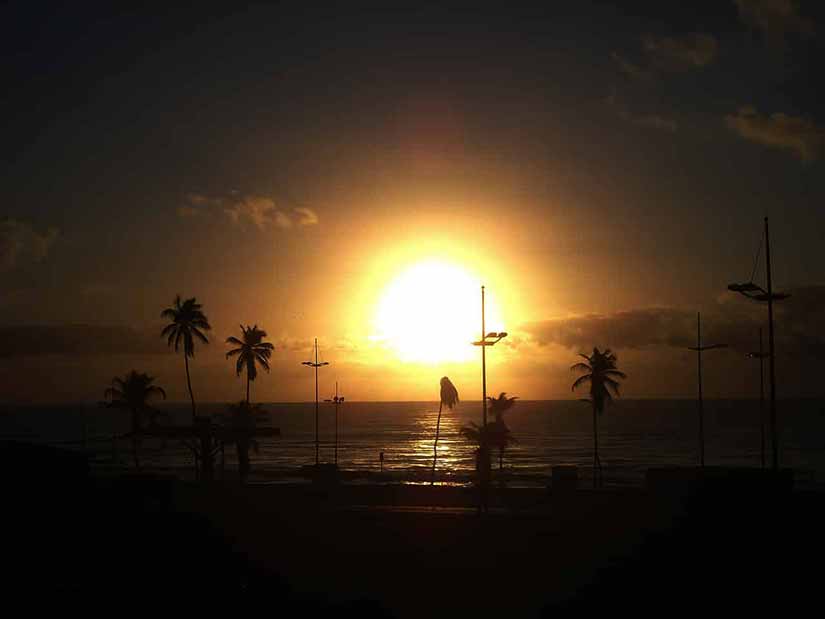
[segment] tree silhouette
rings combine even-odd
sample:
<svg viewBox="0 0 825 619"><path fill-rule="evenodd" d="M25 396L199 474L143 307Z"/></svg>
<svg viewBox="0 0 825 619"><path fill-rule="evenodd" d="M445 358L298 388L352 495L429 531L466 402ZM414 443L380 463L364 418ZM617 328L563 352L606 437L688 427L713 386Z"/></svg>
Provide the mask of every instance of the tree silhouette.
<svg viewBox="0 0 825 619"><path fill-rule="evenodd" d="M245 327L241 324L242 339L231 336L225 342L238 347L226 353L227 359L237 355L236 371L238 377L245 368L247 377L246 394L246 403L250 403L250 382L255 380L257 376L257 365L259 364L268 372L270 368L269 362L274 346L268 342L262 342L267 333L255 325Z"/></svg>
<svg viewBox="0 0 825 619"><path fill-rule="evenodd" d="M437 458L437 446L439 438L441 413L445 404L450 410L458 403L459 399L457 390L448 377L445 376L440 379L440 404L438 413L434 447L433 463L431 477L431 485L434 484L435 471Z"/></svg>
<svg viewBox="0 0 825 619"><path fill-rule="evenodd" d="M506 448L517 440L512 435L503 418L503 414L508 410L514 406L517 396L507 397L505 392L501 392L498 398L488 397L490 405L490 410L494 416L494 420L491 425L491 429L490 438L492 447L497 447L499 451L499 470L502 471L503 467L503 455Z"/></svg>
<svg viewBox="0 0 825 619"><path fill-rule="evenodd" d="M143 428L143 418L148 417L150 424L154 424L160 413L149 406L149 401L153 396L160 395L165 400L166 394L162 388L152 384L155 379L150 375L132 370L123 377L113 377L111 388L105 389L104 398L112 398L109 407L127 409L131 412L131 434L133 456L136 468L140 469L139 448L139 441Z"/></svg>
<svg viewBox="0 0 825 619"><path fill-rule="evenodd" d="M171 346L174 342L174 352L178 352L182 341L185 363L186 379L191 402L192 416L193 426L196 420L196 407L191 382L188 359L195 354L195 338L208 345L209 340L204 332L212 329L207 318L203 313L201 306L194 297L181 302L181 295L177 295L172 306L166 309L161 313L161 317L172 321L161 331L161 337L167 337L167 344Z"/></svg>
<svg viewBox="0 0 825 619"><path fill-rule="evenodd" d="M258 453L258 442L252 438L257 422L268 418L267 413L257 404L253 405L246 401L241 400L238 404L232 404L228 406L228 415L218 415L218 421L224 428L224 438L223 443L235 443L241 481L246 481L251 468L249 454L250 447Z"/></svg>
<svg viewBox="0 0 825 619"><path fill-rule="evenodd" d="M580 354L588 363L579 362L570 367L571 371L586 372L575 380L572 386L573 391L585 383L590 383L590 398L581 400L591 404L593 412L594 460L594 488L597 484L597 472L599 485L601 482L601 464L598 452L598 433L597 416L603 413L606 404L611 403L613 399L611 392L618 397L620 383L615 379L626 379L626 375L616 368L617 358L609 349L601 352L595 346L591 355Z"/></svg>

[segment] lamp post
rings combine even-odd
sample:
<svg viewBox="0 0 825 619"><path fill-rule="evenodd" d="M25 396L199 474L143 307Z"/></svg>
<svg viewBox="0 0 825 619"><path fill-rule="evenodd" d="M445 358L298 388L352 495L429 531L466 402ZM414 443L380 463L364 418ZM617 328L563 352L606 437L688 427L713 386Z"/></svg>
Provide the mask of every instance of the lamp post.
<svg viewBox="0 0 825 619"><path fill-rule="evenodd" d="M339 414L338 416L339 408L339 404L344 402L344 396L338 394L338 383L336 380L335 395L332 399L325 399L325 402L335 402L335 436L334 459L336 467L338 463L338 444Z"/></svg>
<svg viewBox="0 0 825 619"><path fill-rule="evenodd" d="M486 332L485 313L485 288L482 284L481 289L481 339L472 343L476 346L480 346L482 351L482 380L483 394L482 398L483 410L482 425L480 433L480 443L477 463L479 478L479 489L480 493L478 510L487 512L487 488L490 472L490 462L487 432L487 406L486 383L486 347L494 345L508 335L506 332Z"/></svg>
<svg viewBox="0 0 825 619"><path fill-rule="evenodd" d="M763 351L763 343L762 330L760 327L759 332L759 352L751 352L746 355L749 358L759 358L760 384L760 444L761 468L765 469L765 431L764 408L764 358L768 356Z"/></svg>
<svg viewBox="0 0 825 619"><path fill-rule="evenodd" d="M778 444L776 414L775 365L774 329L773 320L773 302L787 298L791 295L784 293L774 293L772 287L772 279L770 251L769 226L767 217L764 217L764 239L766 251L766 271L767 291L753 282L729 284L728 290L739 293L751 299L759 301L767 301L768 311L769 349L768 353L769 361L770 405L770 421L772 452L772 471L778 471Z"/></svg>
<svg viewBox="0 0 825 619"><path fill-rule="evenodd" d="M727 344L716 344L703 346L701 342L701 330L700 313L697 313L697 346L687 348L697 352L698 374L698 403L699 425L700 459L700 466L704 469L705 463L704 415L703 410L702 369L702 352L708 350L727 347Z"/></svg>
<svg viewBox="0 0 825 619"><path fill-rule="evenodd" d="M480 346L482 350L482 372L483 394L483 407L482 428L485 428L487 424L487 407L486 384L486 347L494 345L502 339L507 336L507 332L494 332L486 333L485 314L485 287L481 285L481 339L472 343L475 346Z"/></svg>
<svg viewBox="0 0 825 619"><path fill-rule="evenodd" d="M315 360L314 361L305 361L301 364L314 368L315 380L315 466L318 467L319 463L319 431L318 386L318 368L330 364L327 362L318 362L318 350L317 339L316 337L314 342Z"/></svg>

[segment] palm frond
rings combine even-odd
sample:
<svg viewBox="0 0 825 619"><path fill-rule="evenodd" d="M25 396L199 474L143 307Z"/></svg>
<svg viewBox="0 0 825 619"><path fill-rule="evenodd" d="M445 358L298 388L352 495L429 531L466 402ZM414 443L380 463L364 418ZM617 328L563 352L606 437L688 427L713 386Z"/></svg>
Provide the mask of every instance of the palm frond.
<svg viewBox="0 0 825 619"><path fill-rule="evenodd" d="M575 380L571 388L571 391L574 391L581 385L592 380L592 375L587 374L582 376L581 376Z"/></svg>

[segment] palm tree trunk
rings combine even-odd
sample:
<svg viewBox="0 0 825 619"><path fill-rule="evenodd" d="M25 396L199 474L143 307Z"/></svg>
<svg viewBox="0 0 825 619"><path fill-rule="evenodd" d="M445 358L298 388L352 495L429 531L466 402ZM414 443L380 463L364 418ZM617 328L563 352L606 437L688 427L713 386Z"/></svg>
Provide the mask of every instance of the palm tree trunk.
<svg viewBox="0 0 825 619"><path fill-rule="evenodd" d="M133 457L136 469L140 470L139 445L139 435L140 429L138 416L138 412L134 409L132 411L132 447Z"/></svg>
<svg viewBox="0 0 825 619"><path fill-rule="evenodd" d="M593 477L593 487L597 488L597 478L600 484L600 463L598 453L598 440L597 417L597 408L594 402L593 409L593 425L594 447Z"/></svg>
<svg viewBox="0 0 825 619"><path fill-rule="evenodd" d="M247 374L246 395L246 402L248 406L250 402L250 379L248 373Z"/></svg>
<svg viewBox="0 0 825 619"><path fill-rule="evenodd" d="M192 416L192 422L194 426L196 419L196 408L191 383L189 367L188 362L188 355L184 352L186 374L187 384L191 402Z"/></svg>
<svg viewBox="0 0 825 619"><path fill-rule="evenodd" d="M443 406L443 399L440 404L439 409L437 420L436 435L435 434L433 463L431 477L431 486L434 485L434 480L436 464L437 456L437 445L439 437L440 426L440 422Z"/></svg>

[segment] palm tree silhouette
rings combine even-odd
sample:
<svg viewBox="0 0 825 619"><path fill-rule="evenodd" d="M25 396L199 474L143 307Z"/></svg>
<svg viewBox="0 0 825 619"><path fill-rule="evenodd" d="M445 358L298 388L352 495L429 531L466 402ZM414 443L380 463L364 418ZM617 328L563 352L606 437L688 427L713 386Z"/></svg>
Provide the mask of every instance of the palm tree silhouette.
<svg viewBox="0 0 825 619"><path fill-rule="evenodd" d="M247 401L242 400L237 404L228 405L228 415L218 415L218 420L224 428L228 432L223 443L235 443L238 461L239 473L241 481L245 481L249 474L251 468L249 454L250 447L258 453L258 442L251 437L258 422L267 418L267 413L257 404L252 405Z"/></svg>
<svg viewBox="0 0 825 619"><path fill-rule="evenodd" d="M209 341L204 332L212 329L207 318L203 313L201 306L194 297L181 302L181 295L177 295L172 306L166 309L161 313L161 317L172 321L161 331L161 337L167 337L167 344L171 346L174 342L174 352L178 352L182 339L184 353L186 377L191 403L193 426L196 420L196 407L191 382L188 359L195 356L195 337L206 345Z"/></svg>
<svg viewBox="0 0 825 619"><path fill-rule="evenodd" d="M241 324L242 340L232 336L226 339L226 343L238 346L225 354L227 359L238 355L236 366L236 376L240 376L245 367L247 376L246 393L246 403L250 403L250 382L255 380L257 376L257 365L260 364L268 373L270 369L269 362L274 346L268 342L262 342L267 333L255 325L245 327Z"/></svg>
<svg viewBox="0 0 825 619"><path fill-rule="evenodd" d="M438 415L434 445L434 450L433 463L431 477L431 485L434 485L434 480L437 457L437 446L439 438L440 426L440 422L443 406L446 405L450 410L458 403L459 399L457 390L448 377L445 376L440 379L440 403Z"/></svg>
<svg viewBox="0 0 825 619"><path fill-rule="evenodd" d="M501 392L498 398L488 397L490 405L490 410L494 415L490 434L491 446L499 448L499 470L502 471L503 467L503 455L505 450L508 446L516 441L503 419L503 414L508 410L514 406L517 396L507 397L505 392Z"/></svg>
<svg viewBox="0 0 825 619"><path fill-rule="evenodd" d="M153 396L160 395L164 400L167 393L160 387L152 384L155 379L150 375L132 370L123 377L113 377L111 388L105 389L104 398L112 398L109 407L128 409L131 413L131 435L133 456L136 468L140 469L139 448L139 441L143 428L142 420L145 415L149 418L150 424L154 424L160 413L149 406L149 401Z"/></svg>
<svg viewBox="0 0 825 619"><path fill-rule="evenodd" d="M579 362L570 367L571 371L586 372L574 381L572 388L573 392L580 386L586 383L590 383L590 398L581 400L592 405L593 415L594 459L594 488L597 484L597 474L599 486L601 482L601 464L598 452L598 435L597 416L603 413L606 404L611 403L613 399L611 391L618 397L620 383L615 379L626 379L626 375L616 368L617 358L609 348L601 352L595 346L591 355L580 354L588 363Z"/></svg>

